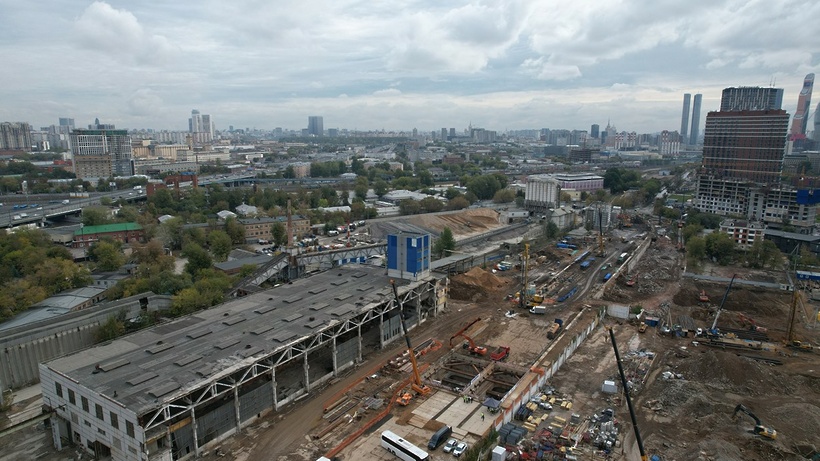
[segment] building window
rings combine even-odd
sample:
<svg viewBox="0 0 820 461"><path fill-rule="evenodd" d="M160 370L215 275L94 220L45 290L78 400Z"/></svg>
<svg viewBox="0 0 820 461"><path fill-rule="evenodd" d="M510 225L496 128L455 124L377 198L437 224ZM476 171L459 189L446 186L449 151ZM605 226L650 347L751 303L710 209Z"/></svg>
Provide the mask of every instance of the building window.
<svg viewBox="0 0 820 461"><path fill-rule="evenodd" d="M116 413L110 412L110 416L111 426L115 429L119 429L118 422L118 417Z"/></svg>
<svg viewBox="0 0 820 461"><path fill-rule="evenodd" d="M68 394L69 402L74 405L76 405L76 400L74 391L70 389L68 389Z"/></svg>
<svg viewBox="0 0 820 461"><path fill-rule="evenodd" d="M127 435L133 438L135 437L134 426L132 422L128 421L126 421L126 431Z"/></svg>
<svg viewBox="0 0 820 461"><path fill-rule="evenodd" d="M55 382L55 390L58 397L63 398L63 393L61 384Z"/></svg>
<svg viewBox="0 0 820 461"><path fill-rule="evenodd" d="M95 409L96 417L101 420L104 420L104 415L103 410L101 405L97 404L95 404Z"/></svg>
<svg viewBox="0 0 820 461"><path fill-rule="evenodd" d="M84 411L89 412L89 403L87 398L83 396L81 396L81 400L82 408Z"/></svg>

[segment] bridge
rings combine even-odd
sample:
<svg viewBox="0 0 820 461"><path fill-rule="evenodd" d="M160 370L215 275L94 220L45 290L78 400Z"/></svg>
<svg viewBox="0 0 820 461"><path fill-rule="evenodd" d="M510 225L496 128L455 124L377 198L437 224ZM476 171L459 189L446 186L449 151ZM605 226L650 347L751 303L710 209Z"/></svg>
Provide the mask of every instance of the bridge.
<svg viewBox="0 0 820 461"><path fill-rule="evenodd" d="M114 201L120 200L129 201L145 200L146 192L142 190L108 192L89 197L69 198L69 204L44 204L40 206L15 210L7 205L0 213L0 228L13 227L35 223L41 223L48 219L52 219L71 214L80 214L84 207L101 205L102 201L106 199Z"/></svg>

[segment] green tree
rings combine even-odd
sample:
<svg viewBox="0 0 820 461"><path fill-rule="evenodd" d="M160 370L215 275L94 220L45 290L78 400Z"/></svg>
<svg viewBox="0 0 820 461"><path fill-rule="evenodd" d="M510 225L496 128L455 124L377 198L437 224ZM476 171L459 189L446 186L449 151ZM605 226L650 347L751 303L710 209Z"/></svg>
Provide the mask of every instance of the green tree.
<svg viewBox="0 0 820 461"><path fill-rule="evenodd" d="M96 265L97 269L104 271L115 271L125 263L126 259L121 250L121 243L111 240L100 240L92 245L89 249L89 257Z"/></svg>
<svg viewBox="0 0 820 461"><path fill-rule="evenodd" d="M421 209L426 213L430 213L437 212L442 210L444 206L441 201L434 197L426 197L419 202Z"/></svg>
<svg viewBox="0 0 820 461"><path fill-rule="evenodd" d="M387 192L389 188L388 183L383 180L379 179L373 183L373 189L375 194L379 197L384 196Z"/></svg>
<svg viewBox="0 0 820 461"><path fill-rule="evenodd" d="M105 209L97 207L87 207L82 210L82 224L85 226L96 226L105 224L109 222L109 216Z"/></svg>
<svg viewBox="0 0 820 461"><path fill-rule="evenodd" d="M167 220L160 225L157 231L157 236L165 247L169 248L173 251L179 250L182 248L184 241L184 221L179 217Z"/></svg>
<svg viewBox="0 0 820 461"><path fill-rule="evenodd" d="M237 218L229 217L225 223L225 229L226 233L230 236L232 243L237 244L244 244L245 240L245 231L244 226L235 219Z"/></svg>
<svg viewBox="0 0 820 461"><path fill-rule="evenodd" d="M214 259L218 261L225 261L232 249L232 241L229 235L225 231L215 230L208 234L208 244L211 252L214 256Z"/></svg>
<svg viewBox="0 0 820 461"><path fill-rule="evenodd" d="M439 237L434 244L432 249L434 254L441 258L448 256L456 248L456 243L452 231L447 227L445 227L440 234Z"/></svg>
<svg viewBox="0 0 820 461"><path fill-rule="evenodd" d="M515 192L509 189L497 190L493 197L493 203L512 203L515 199Z"/></svg>
<svg viewBox="0 0 820 461"><path fill-rule="evenodd" d="M275 222L272 227L271 230L273 241L276 245L285 245L287 242L287 232L285 226L279 222Z"/></svg>
<svg viewBox="0 0 820 461"><path fill-rule="evenodd" d="M698 235L702 232L703 228L700 224L688 224L682 229L683 233L684 241L687 242L693 237Z"/></svg>
<svg viewBox="0 0 820 461"><path fill-rule="evenodd" d="M547 220L544 226L544 234L547 239L552 240L557 238L559 234L559 229L556 223L550 220Z"/></svg>
<svg viewBox="0 0 820 461"><path fill-rule="evenodd" d="M735 248L735 244L733 240L728 234L721 232L714 232L706 236L705 240L706 246L706 252L707 256L714 259L721 265L726 265L730 263L734 254Z"/></svg>
<svg viewBox="0 0 820 461"><path fill-rule="evenodd" d="M686 251L689 264L694 265L698 265L701 260L706 256L706 243L704 237L694 236L686 242Z"/></svg>
<svg viewBox="0 0 820 461"><path fill-rule="evenodd" d="M105 322L101 323L95 332L95 341L99 343L115 339L125 333L124 315L120 314L121 315L111 315Z"/></svg>
<svg viewBox="0 0 820 461"><path fill-rule="evenodd" d="M459 196L449 200L445 208L447 210L459 210L467 208L470 206L470 202L463 196Z"/></svg>
<svg viewBox="0 0 820 461"><path fill-rule="evenodd" d="M399 204L399 210L402 215L407 215L418 214L421 210L421 205L415 200L411 199L402 200Z"/></svg>
<svg viewBox="0 0 820 461"><path fill-rule="evenodd" d="M192 277L196 278L199 271L209 269L213 264L211 257L205 249L195 243L187 243L183 249L182 253L188 260L185 269Z"/></svg>
<svg viewBox="0 0 820 461"><path fill-rule="evenodd" d="M746 263L752 268L761 269L774 266L780 253L773 241L756 239L754 243L745 254Z"/></svg>

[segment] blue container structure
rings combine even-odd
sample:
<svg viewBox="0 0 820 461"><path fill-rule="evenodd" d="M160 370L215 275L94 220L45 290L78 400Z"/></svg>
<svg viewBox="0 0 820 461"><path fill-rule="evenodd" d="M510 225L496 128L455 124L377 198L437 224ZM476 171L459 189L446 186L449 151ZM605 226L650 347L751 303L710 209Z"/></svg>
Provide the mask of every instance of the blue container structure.
<svg viewBox="0 0 820 461"><path fill-rule="evenodd" d="M387 262L388 276L411 280L416 280L429 274L431 258L430 246L431 242L430 234L406 233L387 235Z"/></svg>

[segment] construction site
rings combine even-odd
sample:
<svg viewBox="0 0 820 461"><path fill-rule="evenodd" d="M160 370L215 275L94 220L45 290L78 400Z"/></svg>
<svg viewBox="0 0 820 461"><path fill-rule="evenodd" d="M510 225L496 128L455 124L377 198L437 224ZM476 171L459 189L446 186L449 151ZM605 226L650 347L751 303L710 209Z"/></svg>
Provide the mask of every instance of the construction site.
<svg viewBox="0 0 820 461"><path fill-rule="evenodd" d="M816 305L812 299L813 282L798 281L794 274L709 265L687 269L684 254L673 240L637 226L547 245L513 245L505 259L446 276L447 307L422 323L411 317L412 331L402 324L403 338L362 350L362 360L293 401L267 413L199 453L201 459L238 460L274 459L279 460L391 460L397 457L382 436L391 432L429 455L426 459L449 459L463 441L463 459L553 460L820 460L820 356ZM28 455L19 444L2 459L24 459ZM64 453L41 453L40 459L67 459ZM34 439L45 435L34 430L16 437ZM447 436L432 443L439 431ZM404 302L396 292L395 303Z"/></svg>

